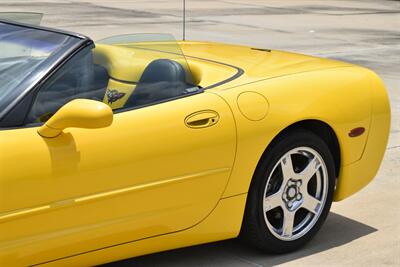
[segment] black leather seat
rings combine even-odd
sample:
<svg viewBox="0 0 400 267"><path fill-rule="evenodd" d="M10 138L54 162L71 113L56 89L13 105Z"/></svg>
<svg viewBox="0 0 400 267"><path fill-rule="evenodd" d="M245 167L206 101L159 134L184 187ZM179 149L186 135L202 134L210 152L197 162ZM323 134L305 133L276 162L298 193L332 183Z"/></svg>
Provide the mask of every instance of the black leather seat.
<svg viewBox="0 0 400 267"><path fill-rule="evenodd" d="M145 69L135 89L127 101L124 107L131 107L145 105L171 98L177 97L187 93L185 89L193 86L186 83L186 73L183 67L178 62L168 59L158 59L151 62Z"/></svg>

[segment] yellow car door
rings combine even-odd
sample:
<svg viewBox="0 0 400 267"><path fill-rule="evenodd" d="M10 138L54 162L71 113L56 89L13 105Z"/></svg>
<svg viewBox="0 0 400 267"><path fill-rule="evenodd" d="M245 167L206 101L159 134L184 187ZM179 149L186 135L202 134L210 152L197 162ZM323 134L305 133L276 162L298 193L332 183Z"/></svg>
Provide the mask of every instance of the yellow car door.
<svg viewBox="0 0 400 267"><path fill-rule="evenodd" d="M6 130L0 131L0 166L1 170L0 205L0 254L10 254L16 251L33 253L48 253L64 255L66 249L72 254L87 250L188 228L207 216L219 199L227 182L234 159L235 143L235 129L232 115L226 103L216 95L207 92L139 109L116 114L112 126L102 129L68 129L60 136L53 138L43 138L37 133L38 127Z"/></svg>
<svg viewBox="0 0 400 267"><path fill-rule="evenodd" d="M122 110L114 115L112 126L100 129L69 128L57 137L51 138L42 137L38 133L39 126L21 127L0 130L0 259L19 260L30 264L37 263L121 243L190 228L208 215L216 205L227 183L234 160L236 132L233 116L226 102L214 93L200 90L195 93L152 103L142 107ZM32 109L41 108L42 113L46 111L46 103L56 103L56 95L52 90L40 89ZM41 104L40 98L47 100ZM53 90L58 93L61 87ZM78 54L76 58L85 58Z"/></svg>

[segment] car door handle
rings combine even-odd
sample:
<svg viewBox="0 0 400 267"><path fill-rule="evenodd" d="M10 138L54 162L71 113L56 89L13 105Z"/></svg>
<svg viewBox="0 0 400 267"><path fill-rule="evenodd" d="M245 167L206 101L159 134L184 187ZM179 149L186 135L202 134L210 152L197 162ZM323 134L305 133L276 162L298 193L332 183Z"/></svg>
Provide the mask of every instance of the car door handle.
<svg viewBox="0 0 400 267"><path fill-rule="evenodd" d="M219 115L217 112L210 110L202 110L204 111L199 111L191 114L186 117L185 120L185 125L190 128L203 128L212 126L219 122Z"/></svg>

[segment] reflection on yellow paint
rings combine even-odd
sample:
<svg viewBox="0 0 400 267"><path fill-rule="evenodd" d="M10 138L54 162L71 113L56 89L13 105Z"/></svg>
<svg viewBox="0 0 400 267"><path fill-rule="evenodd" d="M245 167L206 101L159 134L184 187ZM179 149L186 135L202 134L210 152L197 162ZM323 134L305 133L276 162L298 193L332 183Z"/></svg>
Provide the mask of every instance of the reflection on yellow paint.
<svg viewBox="0 0 400 267"><path fill-rule="evenodd" d="M56 138L45 138L43 139L47 144L51 159L51 165L52 173L54 176L70 174L74 173L78 171L78 165L80 161L80 153L77 149L73 136L69 133L63 133Z"/></svg>

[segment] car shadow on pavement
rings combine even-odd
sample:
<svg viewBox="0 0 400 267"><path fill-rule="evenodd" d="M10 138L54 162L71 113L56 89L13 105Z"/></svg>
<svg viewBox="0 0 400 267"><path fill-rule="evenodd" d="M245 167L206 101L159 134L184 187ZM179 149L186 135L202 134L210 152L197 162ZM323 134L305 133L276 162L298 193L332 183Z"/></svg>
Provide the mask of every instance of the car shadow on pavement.
<svg viewBox="0 0 400 267"><path fill-rule="evenodd" d="M268 266L280 264L311 255L340 246L377 231L377 229L335 213L331 212L324 225L315 238L303 248L293 253L280 255L271 255L265 254L255 249L242 244L238 239L234 239L206 244L148 255L117 262L105 265L102 267L147 266L244 266Z"/></svg>

